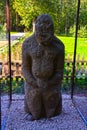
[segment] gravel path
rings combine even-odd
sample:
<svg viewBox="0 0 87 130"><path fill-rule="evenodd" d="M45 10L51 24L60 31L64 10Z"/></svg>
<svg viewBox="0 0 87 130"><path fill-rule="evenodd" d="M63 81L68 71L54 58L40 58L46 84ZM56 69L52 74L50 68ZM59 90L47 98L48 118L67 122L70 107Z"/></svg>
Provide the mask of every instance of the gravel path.
<svg viewBox="0 0 87 130"><path fill-rule="evenodd" d="M20 38L25 36L25 33L17 33L15 34L11 34L11 39L12 41Z"/></svg>
<svg viewBox="0 0 87 130"><path fill-rule="evenodd" d="M6 114L7 114L9 101L9 96L5 95L7 96L2 96L1 99L1 112L2 120L3 120Z"/></svg>
<svg viewBox="0 0 87 130"><path fill-rule="evenodd" d="M77 111L73 105L71 101L70 96L66 95L61 96L63 97L63 109L62 113L58 116L53 117L49 119L43 118L43 119L31 121L31 119L30 121L31 115L26 114L24 111L24 104L23 100L20 100L21 98L23 99L23 97L14 95L13 98L13 99L15 98L17 99L13 100L10 110L10 112L8 114L7 123L5 129L6 130L87 130L87 127L82 120Z"/></svg>
<svg viewBox="0 0 87 130"><path fill-rule="evenodd" d="M83 96L85 97L74 96L74 102L76 105L80 110L83 114L87 121L87 97Z"/></svg>

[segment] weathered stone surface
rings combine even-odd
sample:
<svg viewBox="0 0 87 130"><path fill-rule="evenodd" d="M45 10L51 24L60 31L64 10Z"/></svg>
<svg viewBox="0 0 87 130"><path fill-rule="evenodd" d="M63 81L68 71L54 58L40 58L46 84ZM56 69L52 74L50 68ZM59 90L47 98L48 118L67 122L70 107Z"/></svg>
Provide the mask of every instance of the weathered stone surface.
<svg viewBox="0 0 87 130"><path fill-rule="evenodd" d="M61 86L61 82L63 77L64 59L64 46L62 42L54 36L54 26L52 20L50 16L46 14L43 14L37 18L35 25L35 30L34 34L25 40L22 47L22 69L25 80L25 111L32 114L32 115L34 119L38 119L44 116L49 118L50 117L60 114L62 110L62 105Z"/></svg>

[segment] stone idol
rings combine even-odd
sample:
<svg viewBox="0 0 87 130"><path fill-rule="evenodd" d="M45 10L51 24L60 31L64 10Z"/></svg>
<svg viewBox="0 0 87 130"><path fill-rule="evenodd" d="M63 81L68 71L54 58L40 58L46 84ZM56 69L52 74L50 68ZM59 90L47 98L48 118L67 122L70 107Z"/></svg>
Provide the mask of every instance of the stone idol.
<svg viewBox="0 0 87 130"><path fill-rule="evenodd" d="M58 115L62 112L62 104L61 85L63 77L64 59L64 46L62 42L56 37L54 35L54 27L53 22L51 18L48 14L43 14L37 17L35 24L35 30L34 34L25 40L22 47L22 69L23 75L25 79L25 108L24 108L26 112L31 114L33 118L34 119L38 119L42 117L46 117L49 118Z"/></svg>

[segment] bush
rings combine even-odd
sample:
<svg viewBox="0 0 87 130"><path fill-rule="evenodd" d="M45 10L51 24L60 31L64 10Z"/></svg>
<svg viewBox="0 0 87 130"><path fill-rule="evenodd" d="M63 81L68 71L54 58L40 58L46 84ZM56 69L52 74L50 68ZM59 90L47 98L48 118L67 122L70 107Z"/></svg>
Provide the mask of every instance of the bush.
<svg viewBox="0 0 87 130"><path fill-rule="evenodd" d="M85 27L81 27L78 31L78 37L85 38L87 37L87 26L83 26ZM72 36L75 36L75 24L74 26L70 28L69 34Z"/></svg>
<svg viewBox="0 0 87 130"><path fill-rule="evenodd" d="M3 27L0 23L0 32L2 32Z"/></svg>
<svg viewBox="0 0 87 130"><path fill-rule="evenodd" d="M82 38L83 38L87 37L87 27L85 26L86 27L81 27L80 31L79 29L78 32L78 36Z"/></svg>
<svg viewBox="0 0 87 130"><path fill-rule="evenodd" d="M2 40L6 39L6 24L3 24L5 25L0 24L0 40Z"/></svg>
<svg viewBox="0 0 87 130"><path fill-rule="evenodd" d="M69 35L71 36L75 36L75 25L71 27L70 26Z"/></svg>

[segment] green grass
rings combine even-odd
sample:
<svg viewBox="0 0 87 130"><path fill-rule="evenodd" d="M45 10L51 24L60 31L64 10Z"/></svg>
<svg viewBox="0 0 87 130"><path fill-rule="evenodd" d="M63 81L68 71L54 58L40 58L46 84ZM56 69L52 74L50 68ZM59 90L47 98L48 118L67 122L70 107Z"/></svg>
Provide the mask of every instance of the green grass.
<svg viewBox="0 0 87 130"><path fill-rule="evenodd" d="M71 59L74 53L74 48L75 38L73 37L57 36L64 44L65 46L65 58L67 58L67 55L70 54ZM80 54L78 55L80 55L80 59L82 59L83 54L85 58L86 61L87 59L87 38L77 38L77 49L76 53L77 51L76 55ZM26 34L26 38L30 36L32 33L33 32L27 32ZM11 32L11 34L15 34L17 32ZM24 39L22 39L21 43L23 43Z"/></svg>
<svg viewBox="0 0 87 130"><path fill-rule="evenodd" d="M74 52L74 48L75 38L73 37L68 37L58 36L59 39L64 43L65 47L65 55L67 56L69 53L71 57L72 56ZM77 41L77 47L76 54L78 55L79 53L80 57L81 59L84 54L85 60L87 60L87 38L78 38Z"/></svg>
<svg viewBox="0 0 87 130"><path fill-rule="evenodd" d="M75 38L73 37L60 36L56 36L64 43L65 47L65 56L67 59L67 55L70 54L71 59L74 53L74 48ZM77 46L76 55L80 54L78 55L80 55L80 59L82 59L83 54L86 61L87 59L87 38L77 38ZM30 36L32 33L28 32L30 33L26 33L26 37Z"/></svg>

